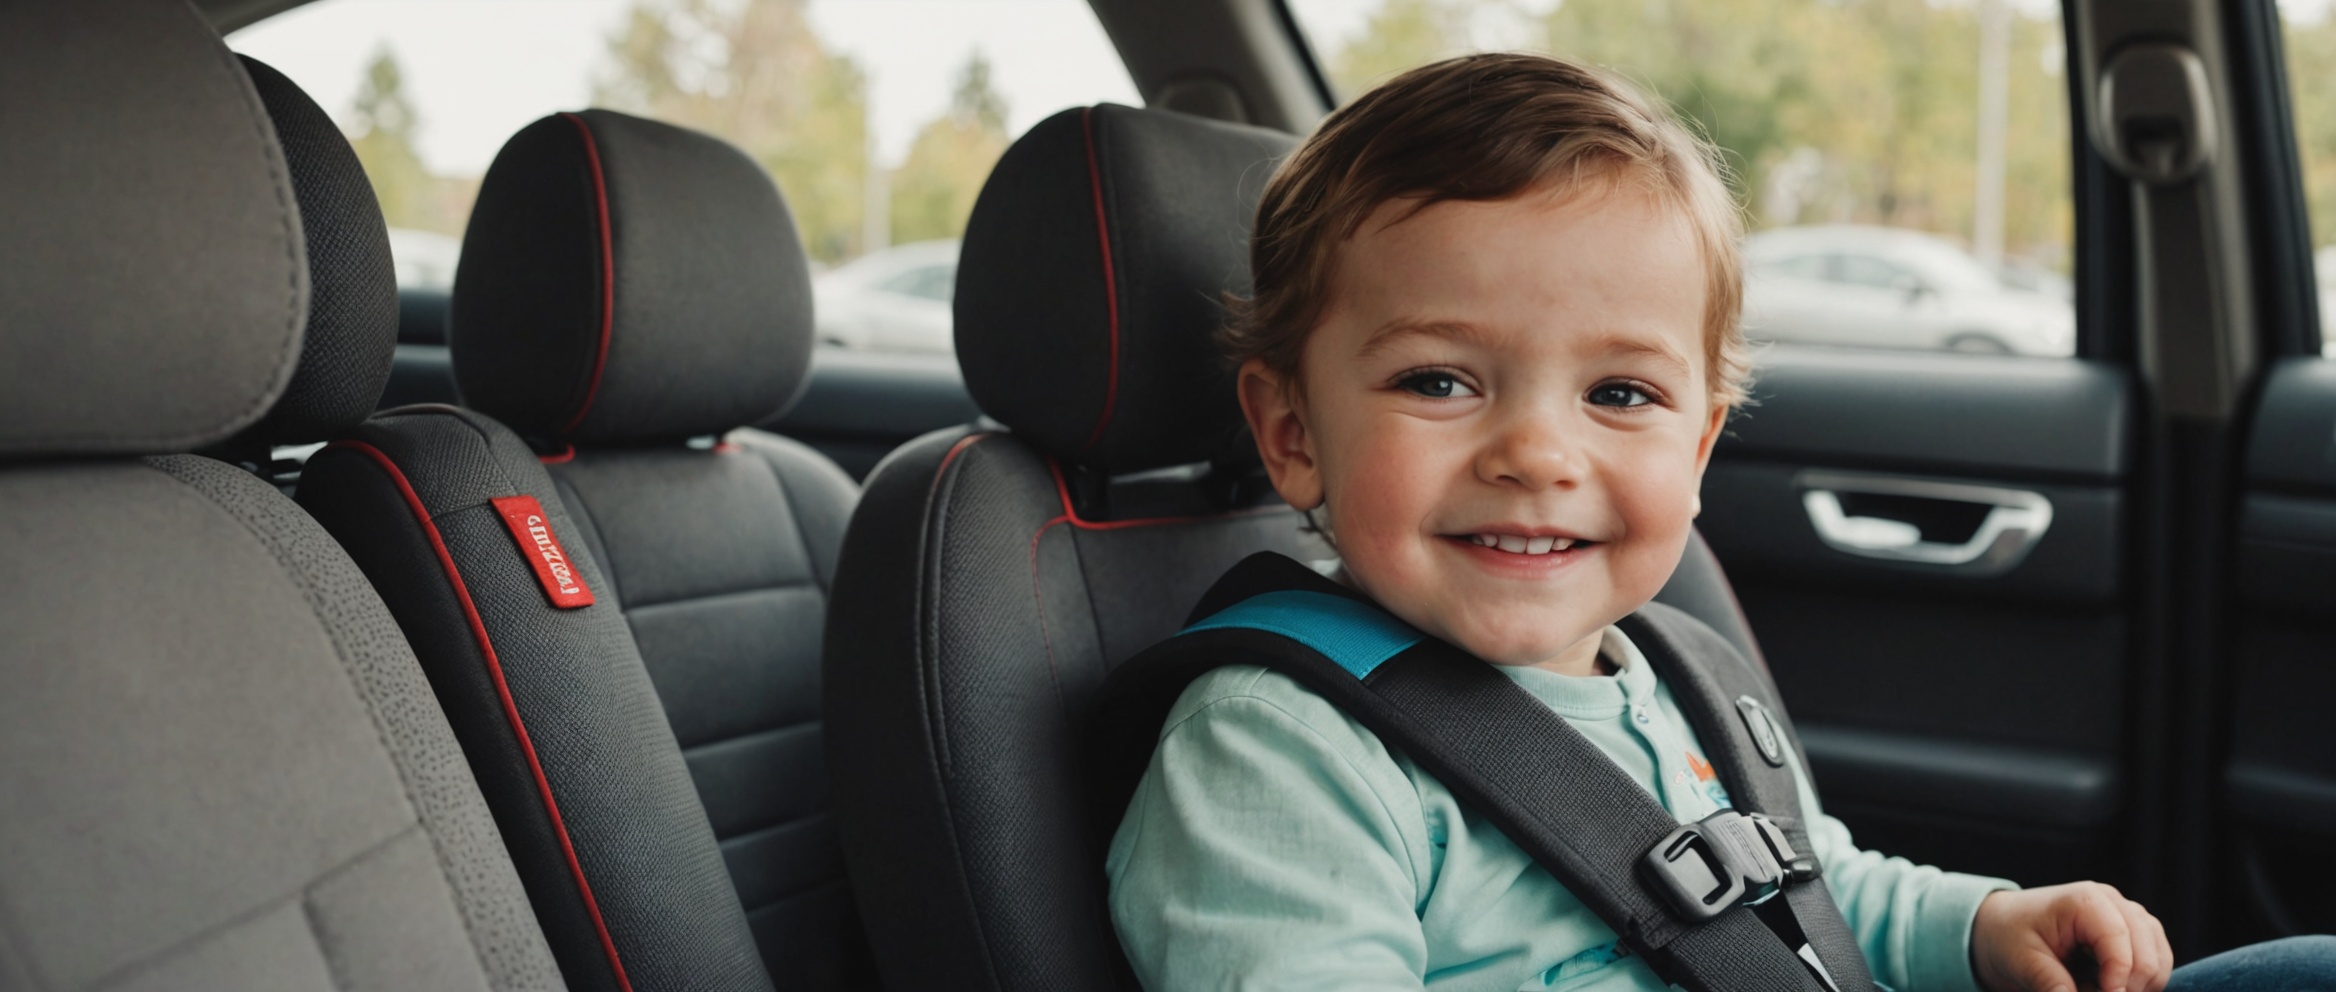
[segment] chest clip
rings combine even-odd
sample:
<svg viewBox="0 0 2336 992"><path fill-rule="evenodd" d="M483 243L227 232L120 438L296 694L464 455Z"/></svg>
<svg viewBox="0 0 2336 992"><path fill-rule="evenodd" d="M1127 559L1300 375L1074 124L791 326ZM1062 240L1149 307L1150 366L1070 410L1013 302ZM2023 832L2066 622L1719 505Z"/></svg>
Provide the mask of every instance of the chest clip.
<svg viewBox="0 0 2336 992"><path fill-rule="evenodd" d="M1708 920L1736 905L1760 903L1789 885L1818 878L1820 870L1814 857L1795 853L1783 829L1765 815L1724 809L1694 823L1683 824L1652 847L1641 859L1641 867L1677 917L1692 924Z"/></svg>

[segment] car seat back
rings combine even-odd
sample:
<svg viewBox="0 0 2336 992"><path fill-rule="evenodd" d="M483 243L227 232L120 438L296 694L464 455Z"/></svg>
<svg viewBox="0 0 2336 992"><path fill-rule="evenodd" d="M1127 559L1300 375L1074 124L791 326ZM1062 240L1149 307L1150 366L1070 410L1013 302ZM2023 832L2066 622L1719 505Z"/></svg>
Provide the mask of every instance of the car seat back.
<svg viewBox="0 0 2336 992"><path fill-rule="evenodd" d="M845 849L868 928L890 985L1023 989L1134 987L1109 921L1101 844L1113 824L1092 822L1086 749L1096 690L1112 667L1179 629L1205 589L1243 557L1264 550L1322 563L1333 554L1298 514L1271 496L1242 423L1229 368L1215 344L1224 293L1247 291L1247 231L1264 182L1295 140L1283 133L1106 104L1062 113L1037 125L1004 155L981 194L965 237L956 298L957 350L971 394L1002 425L937 432L903 447L872 473L846 541L830 617L826 667L830 755ZM1715 562L1697 539L1666 597L1713 624L1757 658Z"/></svg>
<svg viewBox="0 0 2336 992"><path fill-rule="evenodd" d="M0 298L0 631L0 923L0 987L55 989L555 989L564 987L480 793L396 623L339 546L267 482L225 463L184 452L224 442L285 405L321 295L312 292L303 212L255 81L184 0L29 0L0 7Z"/></svg>
<svg viewBox="0 0 2336 992"><path fill-rule="evenodd" d="M453 356L469 409L426 405L385 411L308 461L298 499L348 545L409 633L485 788L571 985L581 988L696 990L865 986L866 962L825 803L816 667L828 576L857 489L840 470L796 443L738 427L769 418L793 399L809 359L808 272L789 212L765 172L740 152L704 134L599 110L549 116L514 135L488 172L469 228L454 294Z"/></svg>
<svg viewBox="0 0 2336 992"><path fill-rule="evenodd" d="M1269 498L1242 460L1240 417L1211 344L1220 293L1246 289L1245 234L1262 183L1293 140L1272 131L1107 105L1063 112L1038 124L1002 157L979 198L965 236L956 297L957 351L972 395L1005 429L968 428L929 435L898 450L872 473L846 543L830 619L826 680L837 809L855 885L888 983L897 987L1110 988L1127 981L1104 905L1104 882L1083 796L1082 717L1109 667L1180 627L1184 612L1222 571L1252 551L1275 548L1305 560L1330 557L1297 513Z"/></svg>

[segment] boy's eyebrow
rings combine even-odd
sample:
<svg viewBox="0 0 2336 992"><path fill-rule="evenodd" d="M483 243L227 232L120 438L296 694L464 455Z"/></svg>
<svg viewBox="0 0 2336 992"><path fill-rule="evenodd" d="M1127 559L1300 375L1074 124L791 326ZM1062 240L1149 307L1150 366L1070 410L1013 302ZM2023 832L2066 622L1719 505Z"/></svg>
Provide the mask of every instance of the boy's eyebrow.
<svg viewBox="0 0 2336 992"><path fill-rule="evenodd" d="M1692 375L1692 368L1688 361L1665 343L1655 343L1623 335L1615 334L1604 337L1594 345L1603 352L1642 355L1665 365L1683 377Z"/></svg>
<svg viewBox="0 0 2336 992"><path fill-rule="evenodd" d="M1425 336L1473 344L1483 343L1488 336L1484 330L1473 324L1455 321L1421 320L1399 318L1375 330L1357 352L1357 359L1371 358L1403 338L1411 336Z"/></svg>
<svg viewBox="0 0 2336 992"><path fill-rule="evenodd" d="M1427 321L1398 319L1374 331L1357 353L1358 360L1370 358L1408 336L1425 336L1472 344L1483 344L1489 337L1488 333L1477 325L1459 321ZM1664 365L1681 376L1692 376L1692 367L1689 361L1659 339L1653 342L1625 334L1607 334L1591 343L1590 349L1609 354L1641 355Z"/></svg>

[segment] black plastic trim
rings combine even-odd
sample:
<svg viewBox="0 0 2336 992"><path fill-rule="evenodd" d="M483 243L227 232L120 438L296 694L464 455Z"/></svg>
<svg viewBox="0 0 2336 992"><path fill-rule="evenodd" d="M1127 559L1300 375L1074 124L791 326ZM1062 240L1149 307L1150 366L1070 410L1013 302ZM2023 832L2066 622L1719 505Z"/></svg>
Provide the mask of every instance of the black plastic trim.
<svg viewBox="0 0 2336 992"><path fill-rule="evenodd" d="M2110 482L2128 472L2131 391L2126 370L2086 360L1777 346L1763 354L1753 391L1757 404L1737 417L1720 443L1717 457L1986 475L1998 478Z"/></svg>
<svg viewBox="0 0 2336 992"><path fill-rule="evenodd" d="M887 440L895 443L945 427L969 423L980 416L954 359L941 355L856 352L822 346L815 351L804 391L797 403L763 428L804 440L846 438Z"/></svg>
<svg viewBox="0 0 2336 992"><path fill-rule="evenodd" d="M2245 195L2259 338L2270 355L2320 355L2324 316L2318 310L2308 205L2302 182L2279 15L2272 0L2225 0L2223 7L2230 28L2230 66L2239 126L2230 129L2243 150L2238 160L2243 173L2240 186Z"/></svg>
<svg viewBox="0 0 2336 992"><path fill-rule="evenodd" d="M2246 462L2247 480L2253 489L2313 495L2336 495L2336 360L2313 357L2283 359L2271 370L2259 400Z"/></svg>
<svg viewBox="0 0 2336 992"><path fill-rule="evenodd" d="M1926 810L1985 820L2084 830L2104 825L2114 818L2120 798L2118 781L2110 760L2077 754L1804 722L1798 729L1817 783L1829 794L1846 799L1886 804L1893 809Z"/></svg>

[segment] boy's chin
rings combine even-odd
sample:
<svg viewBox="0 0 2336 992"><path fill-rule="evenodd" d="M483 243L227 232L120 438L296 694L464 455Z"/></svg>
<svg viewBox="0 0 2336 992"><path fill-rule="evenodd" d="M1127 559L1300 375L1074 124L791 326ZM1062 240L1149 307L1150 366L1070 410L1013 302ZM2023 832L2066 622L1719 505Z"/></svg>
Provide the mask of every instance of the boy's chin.
<svg viewBox="0 0 2336 992"><path fill-rule="evenodd" d="M1581 642L1587 639L1601 639L1605 625L1599 624L1583 630L1564 629L1554 632L1547 626L1510 636L1493 635L1468 638L1456 643L1481 659L1494 664L1519 667L1540 665L1557 660L1571 651L1578 650ZM1579 625L1564 625L1569 629Z"/></svg>

